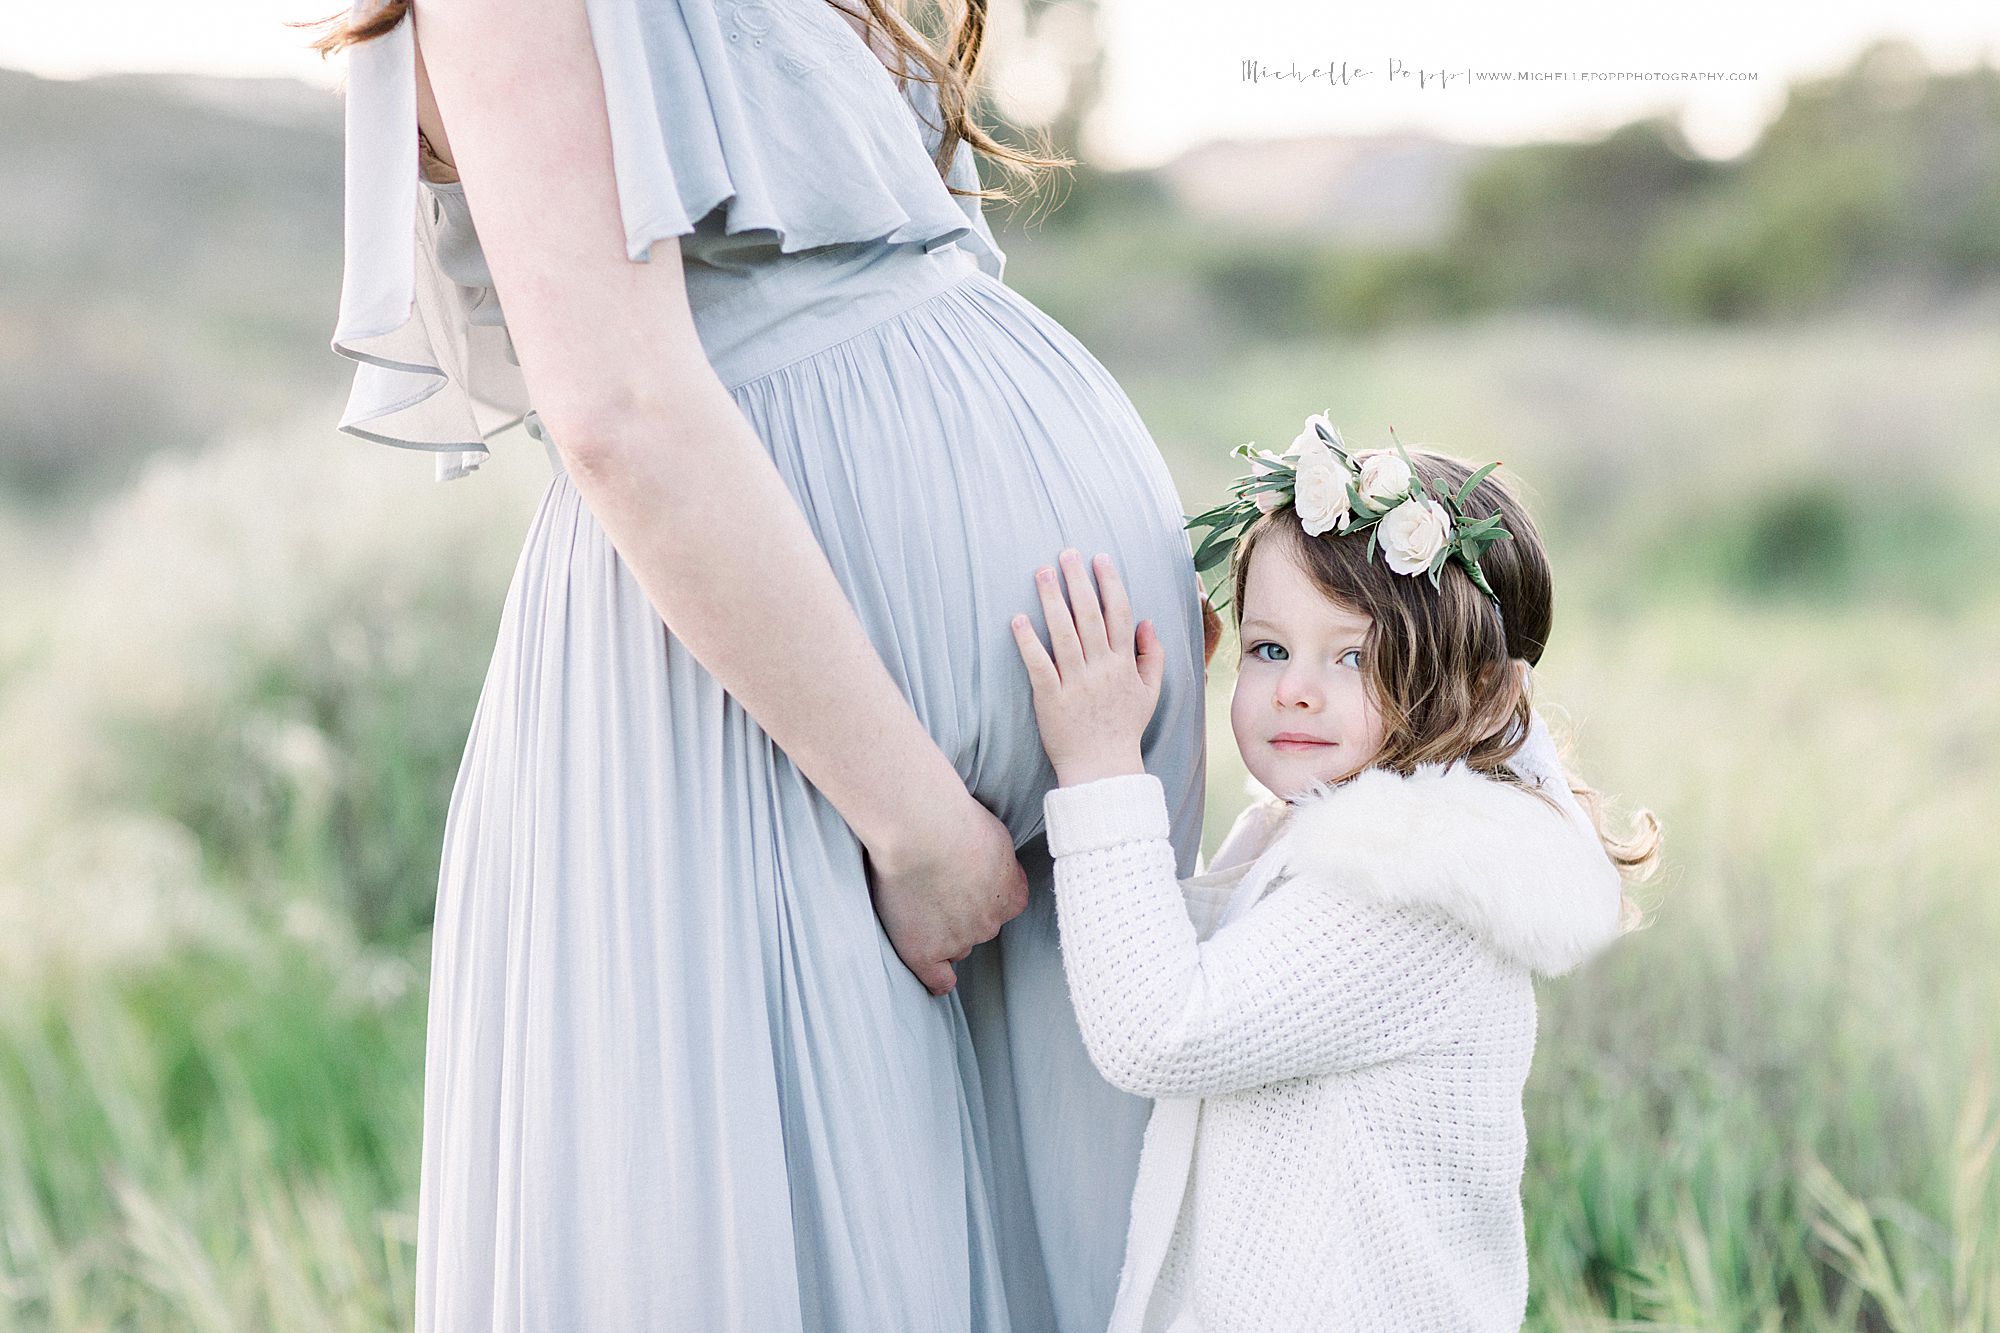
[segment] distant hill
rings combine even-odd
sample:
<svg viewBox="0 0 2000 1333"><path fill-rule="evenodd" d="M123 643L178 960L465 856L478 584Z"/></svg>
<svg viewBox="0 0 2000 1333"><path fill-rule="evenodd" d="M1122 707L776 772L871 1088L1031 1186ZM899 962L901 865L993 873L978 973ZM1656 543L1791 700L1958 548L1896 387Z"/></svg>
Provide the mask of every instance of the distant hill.
<svg viewBox="0 0 2000 1333"><path fill-rule="evenodd" d="M1454 220L1465 179L1493 150L1420 135L1402 134L1377 136L1317 136L1292 139L1213 141L1184 152L1157 170L1171 197L1193 216L1264 233L1304 233L1335 242L1420 245L1444 240Z"/></svg>
<svg viewBox="0 0 2000 1333"><path fill-rule="evenodd" d="M92 81L101 88L128 90L143 96L156 96L204 105L244 119L315 132L339 131L341 112L339 97L318 86L287 77L220 77L174 72L122 72L99 76Z"/></svg>
<svg viewBox="0 0 2000 1333"><path fill-rule="evenodd" d="M1107 172L1084 166L1053 184L1054 211L988 212L1011 259L1007 278L1111 364L1166 372L1250 340L1315 338L1522 307L1561 307L1608 319L1687 322L1815 317L1844 303L1890 301L1929 309L2000 285L2000 74L1989 67L1938 75L1908 45L1884 41L1863 51L1846 72L1789 87L1783 111L1748 152L1722 163L1692 153L1670 118L1635 121L1591 142L1478 147L1410 135L1206 144L1153 171ZM342 120L339 96L295 80L128 74L64 82L0 68L0 361L0 499L39 505L89 501L155 451L201 445L226 427L338 402L352 368L328 349L340 288Z"/></svg>
<svg viewBox="0 0 2000 1333"><path fill-rule="evenodd" d="M41 503L114 483L151 451L199 444L230 423L290 411L306 396L336 392L348 373L327 346L338 300L342 149L339 98L294 80L125 75L58 81L0 68L0 276L0 491Z"/></svg>
<svg viewBox="0 0 2000 1333"><path fill-rule="evenodd" d="M1360 335L1399 324L1462 321L1509 309L1564 311L1621 322L1690 324L1821 319L1846 308L1906 313L1982 304L2000 294L2000 73L1989 64L1940 73L1907 41L1871 42L1840 72L1788 85L1781 110L1744 153L1718 161L1694 151L1673 116L1639 118L1590 140L1473 148L1420 139L1315 139L1203 145L1153 173L1079 171L1044 228L1052 243L1027 253L1009 276L1111 364L1142 364L1168 375L1242 341Z"/></svg>

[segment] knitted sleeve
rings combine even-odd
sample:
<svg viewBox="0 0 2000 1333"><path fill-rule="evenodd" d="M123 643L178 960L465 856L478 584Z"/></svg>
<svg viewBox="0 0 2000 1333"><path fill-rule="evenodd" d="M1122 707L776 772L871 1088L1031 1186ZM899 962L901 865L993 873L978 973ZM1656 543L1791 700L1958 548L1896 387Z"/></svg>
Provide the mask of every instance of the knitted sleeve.
<svg viewBox="0 0 2000 1333"><path fill-rule="evenodd" d="M1103 1076L1120 1089L1151 1098L1219 1095L1282 1080L1364 1066L1407 1054L1429 1042L1449 1014L1462 981L1476 970L1483 945L1471 932L1434 909L1355 902L1300 878L1279 885L1236 921L1200 942L1179 893L1163 786L1151 775L1134 773L1052 790L1044 799L1063 960L1085 1046Z"/></svg>

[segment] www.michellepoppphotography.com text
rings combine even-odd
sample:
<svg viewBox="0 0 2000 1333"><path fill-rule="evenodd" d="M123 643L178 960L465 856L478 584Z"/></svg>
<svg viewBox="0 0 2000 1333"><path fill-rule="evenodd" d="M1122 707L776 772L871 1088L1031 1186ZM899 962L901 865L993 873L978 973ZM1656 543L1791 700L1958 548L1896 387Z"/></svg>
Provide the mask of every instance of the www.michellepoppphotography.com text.
<svg viewBox="0 0 2000 1333"><path fill-rule="evenodd" d="M1347 61L1307 67L1293 61L1279 66L1248 58L1239 62L1239 81L1255 85L1267 83L1322 84L1337 88L1365 84L1376 87L1407 87L1425 91L1468 85L1521 83L1678 82L1753 81L1759 77L1756 71L1483 69L1468 67L1426 67L1391 58L1382 66L1360 65Z"/></svg>

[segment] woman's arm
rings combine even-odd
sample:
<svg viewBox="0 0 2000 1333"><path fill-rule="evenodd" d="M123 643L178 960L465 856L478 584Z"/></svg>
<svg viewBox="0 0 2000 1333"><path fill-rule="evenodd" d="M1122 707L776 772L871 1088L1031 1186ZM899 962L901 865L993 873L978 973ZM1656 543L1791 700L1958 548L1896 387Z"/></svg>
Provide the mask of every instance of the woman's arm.
<svg viewBox="0 0 2000 1333"><path fill-rule="evenodd" d="M1026 884L1004 827L971 796L881 663L789 489L703 353L685 293L678 239L659 240L647 264L627 259L599 68L582 0L425 0L413 10L429 76L531 396L583 499L664 621L846 818L875 862L878 905L902 956L935 993L950 988L949 959L992 935L1026 903Z"/></svg>

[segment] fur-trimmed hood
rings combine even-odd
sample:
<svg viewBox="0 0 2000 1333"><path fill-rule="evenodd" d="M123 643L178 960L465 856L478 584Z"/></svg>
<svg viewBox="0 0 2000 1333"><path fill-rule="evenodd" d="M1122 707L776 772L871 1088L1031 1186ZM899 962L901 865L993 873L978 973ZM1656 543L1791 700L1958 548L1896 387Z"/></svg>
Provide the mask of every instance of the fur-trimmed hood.
<svg viewBox="0 0 2000 1333"><path fill-rule="evenodd" d="M1545 976L1562 976L1619 935L1622 879L1583 809L1563 784L1550 782L1545 788L1563 809L1559 814L1533 793L1478 773L1457 762L1421 765L1407 778L1387 769L1369 769L1338 786L1319 785L1298 796L1265 854L1280 859L1286 873L1320 880L1333 890L1382 904L1435 906L1489 941L1498 951Z"/></svg>

